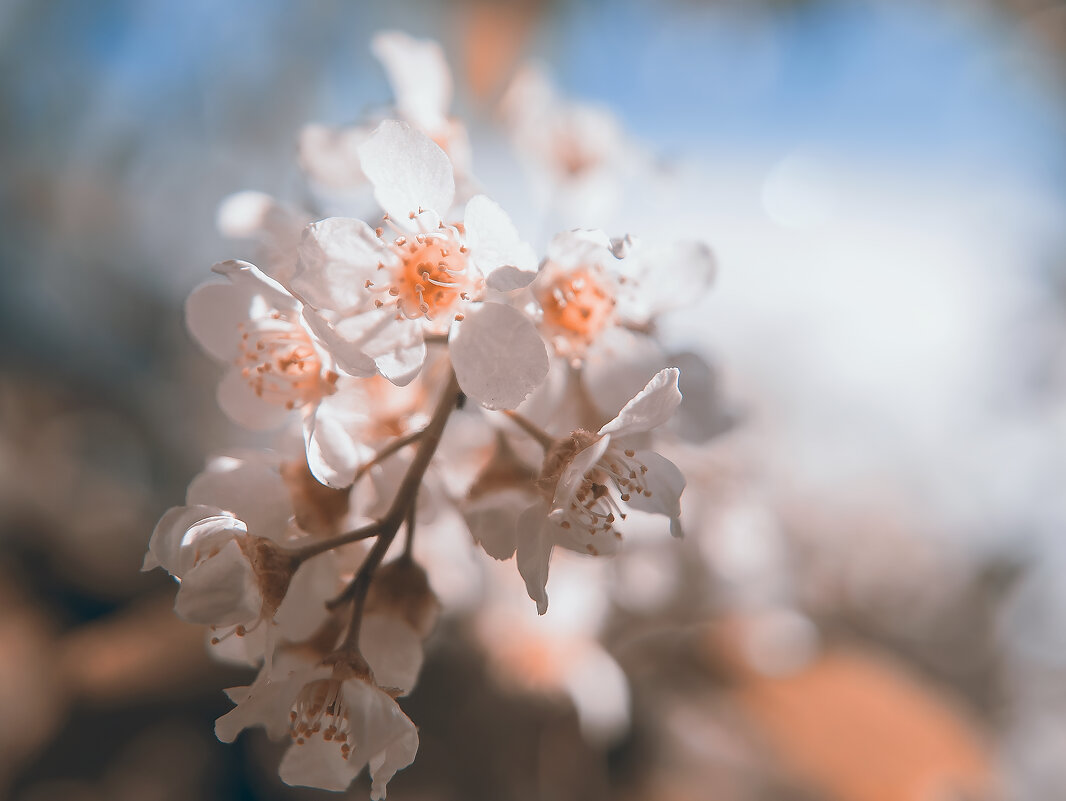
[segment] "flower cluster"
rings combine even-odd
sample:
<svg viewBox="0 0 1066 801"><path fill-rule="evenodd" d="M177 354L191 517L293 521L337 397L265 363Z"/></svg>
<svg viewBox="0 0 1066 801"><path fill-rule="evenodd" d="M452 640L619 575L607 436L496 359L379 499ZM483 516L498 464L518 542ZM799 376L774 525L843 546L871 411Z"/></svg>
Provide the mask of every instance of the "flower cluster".
<svg viewBox="0 0 1066 801"><path fill-rule="evenodd" d="M413 688L440 606L433 579L450 558L442 548L421 548L438 536L436 521L456 512L489 557L513 561L539 614L548 611L549 570L556 547L596 557L616 552L632 516L662 521L664 530L679 537L684 476L654 448L653 436L682 405L678 369L655 339L657 315L700 294L714 277L714 257L700 241L654 246L593 230L564 230L539 255L497 202L475 191L465 129L448 114L452 83L439 45L388 32L372 44L397 92L395 108L383 117L341 131L311 126L301 136L300 155L312 185L351 212L374 203L373 215L320 217L252 192L225 201L219 223L226 233L259 241L258 264L229 260L213 267L220 277L193 290L185 314L192 337L225 367L217 398L224 413L244 428L275 434L274 450L215 456L189 487L186 504L166 512L151 538L144 569L162 566L180 582L175 607L181 617L211 627L210 643L220 657L262 666L252 685L227 691L236 707L217 721L216 734L227 742L252 725L293 741L279 768L286 783L343 791L366 766L375 798L384 798L387 781L415 758L419 734L396 700ZM575 111L542 103L534 110L551 131L571 132Z"/></svg>

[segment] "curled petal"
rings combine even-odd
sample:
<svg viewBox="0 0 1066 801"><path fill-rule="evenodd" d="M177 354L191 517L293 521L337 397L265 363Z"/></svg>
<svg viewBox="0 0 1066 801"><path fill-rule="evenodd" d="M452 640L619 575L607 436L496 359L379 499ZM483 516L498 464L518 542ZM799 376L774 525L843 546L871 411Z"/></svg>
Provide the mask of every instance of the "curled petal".
<svg viewBox="0 0 1066 801"><path fill-rule="evenodd" d="M671 534L676 538L682 535L679 519L681 511L680 497L686 485L684 476L674 463L654 451L646 450L637 450L635 459L649 469L642 479L651 496L634 494L628 503L632 507L639 510L669 517Z"/></svg>
<svg viewBox="0 0 1066 801"><path fill-rule="evenodd" d="M516 560L519 571L525 583L530 598L536 602L538 614L545 614L548 604L548 597L546 591L550 560L554 544L550 535L551 524L547 520L547 504L537 503L525 510L518 518Z"/></svg>
<svg viewBox="0 0 1066 801"><path fill-rule="evenodd" d="M678 388L679 369L675 368L667 368L658 372L639 393L624 406L615 418L602 427L599 431L600 435L609 433L617 437L621 437L646 432L666 422L671 416L681 402L681 394Z"/></svg>

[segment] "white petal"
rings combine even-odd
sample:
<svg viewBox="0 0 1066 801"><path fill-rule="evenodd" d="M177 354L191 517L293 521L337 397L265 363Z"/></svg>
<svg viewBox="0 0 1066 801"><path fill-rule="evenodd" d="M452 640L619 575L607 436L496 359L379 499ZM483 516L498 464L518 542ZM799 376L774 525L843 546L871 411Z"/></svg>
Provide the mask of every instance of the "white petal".
<svg viewBox="0 0 1066 801"><path fill-rule="evenodd" d="M320 125L307 125L300 132L298 150L300 164L310 178L323 186L346 189L356 187L367 181L360 166L357 149L373 133L369 127L355 126L338 129Z"/></svg>
<svg viewBox="0 0 1066 801"><path fill-rule="evenodd" d="M330 615L325 603L339 593L339 568L335 552L327 552L307 560L299 566L293 575L287 592L274 617L282 636L295 641L305 639L309 632L317 631Z"/></svg>
<svg viewBox="0 0 1066 801"><path fill-rule="evenodd" d="M619 294L619 314L634 322L643 322L663 312L693 304L701 298L713 281L716 273L716 260L709 246L700 241L682 241L663 247L638 246L620 264L621 271L632 279L628 283L633 291Z"/></svg>
<svg viewBox="0 0 1066 801"><path fill-rule="evenodd" d="M189 622L221 626L234 625L254 621L260 613L262 600L254 570L235 540L231 539L216 554L203 560L184 575L175 600L175 612Z"/></svg>
<svg viewBox="0 0 1066 801"><path fill-rule="evenodd" d="M519 571L525 582L528 594L537 604L538 614L542 615L547 611L548 601L546 586L553 543L549 535L550 527L547 518L547 504L537 503L525 510L518 518L516 560Z"/></svg>
<svg viewBox="0 0 1066 801"><path fill-rule="evenodd" d="M611 433L617 437L646 432L666 422L672 415L681 401L681 394L677 387L679 372L678 368L667 368L658 372L641 391L624 406L615 418L600 429L600 434Z"/></svg>
<svg viewBox="0 0 1066 801"><path fill-rule="evenodd" d="M243 729L259 725L264 727L269 737L276 740L287 734L290 728L290 711L297 695L308 681L329 676L333 669L326 667L312 667L293 671L286 675L279 670L279 665L275 664L275 675L265 668L261 670L254 683L243 693L237 693L233 696L241 699L235 708L215 721L215 734L221 742L233 742Z"/></svg>
<svg viewBox="0 0 1066 801"><path fill-rule="evenodd" d="M372 228L361 220L338 217L333 217L311 224L305 229L298 251L298 262L292 283L294 291L313 307L343 311L372 307L373 296L365 288L366 281L374 277L379 263L388 256L383 245Z"/></svg>
<svg viewBox="0 0 1066 801"><path fill-rule="evenodd" d="M583 734L592 742L609 744L625 734L629 726L630 714L630 696L628 682L624 673L614 659L593 640L564 674L563 679L567 691L577 710Z"/></svg>
<svg viewBox="0 0 1066 801"><path fill-rule="evenodd" d="M597 230L577 229L558 233L548 246L547 259L564 267L571 268L592 264L611 264L616 262L611 249L611 240L603 231Z"/></svg>
<svg viewBox="0 0 1066 801"><path fill-rule="evenodd" d="M444 125L452 96L452 78L441 46L436 41L415 39L400 31L383 31L374 36L371 42L371 50L385 68L395 96L395 105L403 117L420 128L432 132Z"/></svg>
<svg viewBox="0 0 1066 801"><path fill-rule="evenodd" d="M522 240L509 217L498 204L483 195L477 195L467 203L464 219L467 246L474 264L488 279L488 287L500 291L508 291L528 285L536 276L537 261L535 253L530 245Z"/></svg>
<svg viewBox="0 0 1066 801"><path fill-rule="evenodd" d="M292 786L310 787L337 792L346 790L362 769L365 761L356 762L354 749L349 760L343 757L337 742L324 740L317 736L312 736L303 743L293 743L285 753L279 765L279 776L285 784Z"/></svg>
<svg viewBox="0 0 1066 801"><path fill-rule="evenodd" d="M368 450L353 438L352 430L356 424L366 421L364 415L355 420L352 415L358 411L352 404L357 400L349 393L336 393L325 398L304 421L304 437L309 468L318 481L334 488L341 489L351 485L356 470L368 455Z"/></svg>
<svg viewBox="0 0 1066 801"><path fill-rule="evenodd" d="M185 304L185 317L187 328L195 340L212 356L223 361L231 361L237 354L240 341L238 326L250 318L255 298L264 298L267 304L283 309L295 308L298 304L285 290L248 262L229 261L217 264L213 269L229 278L227 284L214 281L202 284L193 290Z"/></svg>
<svg viewBox="0 0 1066 801"><path fill-rule="evenodd" d="M529 502L529 493L520 489L508 489L500 492L496 492L467 506L463 511L464 517L474 539L492 558L503 561L509 559L514 555L516 547L516 532L519 513L523 506Z"/></svg>
<svg viewBox="0 0 1066 801"><path fill-rule="evenodd" d="M398 771L411 764L416 757L419 743L417 731L412 723L408 728L391 743L389 747L372 758L369 763L369 768L372 779L371 797L372 801L383 801L386 797L386 787L388 782Z"/></svg>
<svg viewBox="0 0 1066 801"><path fill-rule="evenodd" d="M426 136L405 123L387 120L380 125L371 138L358 149L363 170L374 186L376 199L388 214L402 224L410 213L416 213L421 209L433 210L444 215L453 203L455 190L452 164L444 151Z"/></svg>
<svg viewBox="0 0 1066 801"><path fill-rule="evenodd" d="M680 537L682 533L679 520L681 511L680 497L686 485L686 479L679 469L669 460L653 451L645 450L638 450L634 459L649 468L643 479L652 497L634 494L628 505L636 509L669 517L671 522L671 534L676 537Z"/></svg>
<svg viewBox="0 0 1066 801"><path fill-rule="evenodd" d="M335 367L352 377L363 378L375 375L378 371L373 358L365 353L360 342L351 340L342 335L333 324L317 311L309 306L305 306L303 314L304 321L311 332L333 359Z"/></svg>
<svg viewBox="0 0 1066 801"><path fill-rule="evenodd" d="M514 408L541 383L548 371L549 361L544 343L532 322L516 309L498 303L484 303L454 328L450 342L450 351L458 382L465 393L489 409Z"/></svg>
<svg viewBox="0 0 1066 801"><path fill-rule="evenodd" d="M359 709L362 713L360 722L353 720L353 730L359 733L359 742L354 745L350 760L368 764L373 782L371 797L375 799L384 799L386 785L396 772L412 762L417 752L418 741L416 728L391 697L377 688L356 680L350 680L344 683L344 697L350 711Z"/></svg>
<svg viewBox="0 0 1066 801"><path fill-rule="evenodd" d="M422 639L417 632L399 618L382 614L369 613L364 616L360 629L359 646L371 669L376 683L380 686L406 694L415 686L423 661Z"/></svg>
<svg viewBox="0 0 1066 801"><path fill-rule="evenodd" d="M190 529L198 526L207 529L236 532L243 530L243 524L218 508L211 506L188 505L173 507L167 510L156 525L149 542L149 549L141 569L146 570L161 566L173 575L180 577L188 565L182 551L182 546Z"/></svg>
<svg viewBox="0 0 1066 801"><path fill-rule="evenodd" d="M186 496L186 503L217 507L231 513L245 523L249 532L254 535L280 541L286 530L293 512L287 488L276 466L264 459L224 457L211 460L207 469L199 474L190 482Z"/></svg>
<svg viewBox="0 0 1066 801"><path fill-rule="evenodd" d="M283 404L273 403L258 396L242 373L240 367L231 367L218 386L216 397L223 412L232 420L243 427L255 431L268 431L280 427L285 421L289 413Z"/></svg>
<svg viewBox="0 0 1066 801"><path fill-rule="evenodd" d="M537 276L537 270L523 270L507 264L494 270L487 276L486 283L490 289L500 292L510 292L528 286Z"/></svg>
<svg viewBox="0 0 1066 801"><path fill-rule="evenodd" d="M229 196L220 204L216 217L216 226L224 236L239 239L255 239L272 247L279 256L283 253L292 252L299 241L302 229L308 221L304 215L293 211L265 193L253 191L242 191Z"/></svg>
<svg viewBox="0 0 1066 801"><path fill-rule="evenodd" d="M670 364L664 352L654 337L618 326L610 326L601 333L586 351L582 375L590 397L598 410L603 414L603 419L609 419L644 387L665 364Z"/></svg>

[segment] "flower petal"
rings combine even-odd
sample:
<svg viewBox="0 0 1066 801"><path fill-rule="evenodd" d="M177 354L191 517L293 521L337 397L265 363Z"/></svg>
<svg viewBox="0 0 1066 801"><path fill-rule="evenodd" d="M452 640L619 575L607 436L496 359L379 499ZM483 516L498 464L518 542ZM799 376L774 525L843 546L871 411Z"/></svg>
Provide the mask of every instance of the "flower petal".
<svg viewBox="0 0 1066 801"><path fill-rule="evenodd" d="M686 478L673 462L653 451L647 450L638 450L634 459L649 468L644 477L644 483L651 496L634 494L627 505L639 510L669 517L671 533L674 537L683 536L679 520L681 512L680 497L686 485Z"/></svg>
<svg viewBox="0 0 1066 801"><path fill-rule="evenodd" d="M227 372L219 384L216 395L217 400L223 412L232 420L243 427L255 431L268 431L280 427L285 421L289 413L284 405L270 402L257 395L238 367L232 367Z"/></svg>
<svg viewBox="0 0 1066 801"><path fill-rule="evenodd" d="M452 99L452 77L440 44L430 39L420 40L398 31L384 31L375 35L371 41L371 50L384 67L395 96L395 106L402 116L415 125L429 132L434 132L446 123L446 115Z"/></svg>
<svg viewBox="0 0 1066 801"><path fill-rule="evenodd" d="M516 537L517 541L516 560L519 571L525 582L529 597L537 603L538 614L544 615L547 610L548 600L546 590L550 561L554 543L550 536L551 525L547 518L547 503L539 502L526 509L519 517Z"/></svg>
<svg viewBox="0 0 1066 801"><path fill-rule="evenodd" d="M508 291L526 286L536 277L537 271L536 255L532 247L521 239L510 218L498 204L483 195L476 195L467 204L464 217L466 243L476 267L486 276L489 287L499 291Z"/></svg>
<svg viewBox="0 0 1066 801"><path fill-rule="evenodd" d="M681 401L681 394L677 386L679 374L678 368L667 368L660 371L649 381L647 385L622 408L616 417L601 428L599 434L610 433L617 437L646 432L666 422L672 415Z"/></svg>
<svg viewBox="0 0 1066 801"><path fill-rule="evenodd" d="M398 618L390 615L367 613L364 617L360 629L359 646L373 673L375 682L380 686L406 694L415 686L423 659L422 639L415 630Z"/></svg>
<svg viewBox="0 0 1066 801"><path fill-rule="evenodd" d="M238 326L251 318L255 305L268 306L284 310L294 309L300 304L278 284L248 262L232 260L216 264L212 269L228 278L228 283L213 281L202 284L192 291L185 303L185 321L190 334L211 356L222 361L231 361L237 355L240 339Z"/></svg>
<svg viewBox="0 0 1066 801"><path fill-rule="evenodd" d="M364 284L376 273L378 265L386 255L383 244L371 227L361 220L338 217L331 217L312 224L305 229L298 251L298 262L292 283L294 291L309 304L315 307L343 311L368 308L372 305L372 298Z"/></svg>
<svg viewBox="0 0 1066 801"><path fill-rule="evenodd" d="M308 465L315 478L323 484L338 489L342 489L351 485L357 468L372 454L372 450L362 445L353 438L351 431L359 424L365 422L365 417L356 406L357 398L351 393L339 392L325 398L304 420L304 435Z"/></svg>
<svg viewBox="0 0 1066 801"><path fill-rule="evenodd" d="M385 211L402 225L410 213L418 213L421 209L432 210L444 215L454 201L455 188L452 164L444 151L425 135L405 123L387 119L378 128L369 140L358 148L363 170L374 186L376 199Z"/></svg>
<svg viewBox="0 0 1066 801"><path fill-rule="evenodd" d="M189 530L197 526L212 530L227 531L244 530L244 524L215 506L187 505L173 507L167 510L156 525L149 542L149 548L142 566L142 570L149 570L161 566L173 575L181 576L186 566L182 553L182 545Z"/></svg>
<svg viewBox="0 0 1066 801"><path fill-rule="evenodd" d="M204 559L184 575L175 599L175 612L189 622L219 626L227 626L250 622L258 618L263 601L254 569L236 541L231 538L217 553Z"/></svg>
<svg viewBox="0 0 1066 801"><path fill-rule="evenodd" d="M465 393L489 409L514 408L541 383L548 371L549 361L544 343L532 322L521 312L511 307L495 303L484 303L453 328L450 344L450 351L459 384Z"/></svg>
<svg viewBox="0 0 1066 801"><path fill-rule="evenodd" d="M261 458L222 456L211 459L206 469L193 478L187 490L186 501L190 506L199 505L223 509L244 522L251 534L277 541L283 538L293 512L287 488L275 464L268 461L266 453Z"/></svg>
<svg viewBox="0 0 1066 801"><path fill-rule="evenodd" d="M312 124L304 127L299 134L298 155L301 166L311 179L324 187L350 189L365 183L366 179L359 164L357 148L370 137L372 129L362 126L335 128Z"/></svg>

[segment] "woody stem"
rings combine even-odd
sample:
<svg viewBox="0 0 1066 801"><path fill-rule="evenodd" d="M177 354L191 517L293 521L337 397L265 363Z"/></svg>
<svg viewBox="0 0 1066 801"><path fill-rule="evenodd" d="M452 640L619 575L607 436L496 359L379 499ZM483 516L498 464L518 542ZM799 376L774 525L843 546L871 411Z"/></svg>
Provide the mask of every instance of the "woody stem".
<svg viewBox="0 0 1066 801"><path fill-rule="evenodd" d="M446 387L429 422L422 432L417 450L388 511L378 524L377 539L356 574L344 595L352 599L353 609L348 632L339 650L357 651L363 608L374 572L379 567L403 522L408 519L409 511L413 506L425 473L438 446L447 420L456 406L460 391L454 371L450 369Z"/></svg>

